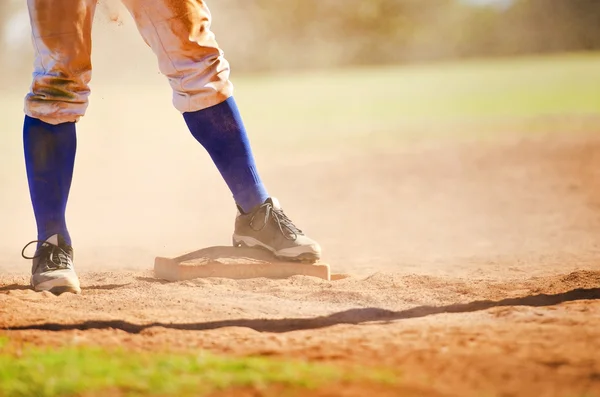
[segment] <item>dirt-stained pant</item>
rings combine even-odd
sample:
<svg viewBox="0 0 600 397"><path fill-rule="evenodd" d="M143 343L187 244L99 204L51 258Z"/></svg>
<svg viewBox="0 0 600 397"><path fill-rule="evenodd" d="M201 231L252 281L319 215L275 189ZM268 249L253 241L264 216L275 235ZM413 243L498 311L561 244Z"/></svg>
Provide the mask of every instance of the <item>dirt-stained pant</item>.
<svg viewBox="0 0 600 397"><path fill-rule="evenodd" d="M139 32L158 58L160 71L166 75L173 90L173 104L181 113L203 109L218 104L232 95L233 87L229 79L229 66L210 29L211 15L206 3L201 0L122 0L135 20ZM91 79L91 32L97 0L28 0L35 51L34 76L30 91L25 98L25 114L51 124L78 121L85 113L90 92L88 85Z"/></svg>

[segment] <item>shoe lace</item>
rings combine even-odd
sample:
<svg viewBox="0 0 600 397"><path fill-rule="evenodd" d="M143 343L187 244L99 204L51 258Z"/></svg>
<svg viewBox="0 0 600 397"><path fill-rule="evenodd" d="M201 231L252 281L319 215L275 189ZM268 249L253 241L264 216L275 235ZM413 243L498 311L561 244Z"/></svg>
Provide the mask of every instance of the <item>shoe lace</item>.
<svg viewBox="0 0 600 397"><path fill-rule="evenodd" d="M250 220L250 227L255 231L260 231L268 224L269 219L273 219L284 237L289 240L296 240L298 236L303 234L302 230L295 226L293 222L286 216L282 209L275 208L271 203L264 203L259 207ZM263 221L261 226L257 228L254 225L255 219L259 213L264 213Z"/></svg>
<svg viewBox="0 0 600 397"><path fill-rule="evenodd" d="M45 262L48 269L54 270L65 269L69 268L70 263L69 259L69 255L64 249L57 245L47 242L49 241L34 240L26 244L21 253L24 259L32 260L37 258L46 256L49 260ZM31 257L25 256L25 251L30 245L36 243L42 243L40 247L37 249L35 254Z"/></svg>

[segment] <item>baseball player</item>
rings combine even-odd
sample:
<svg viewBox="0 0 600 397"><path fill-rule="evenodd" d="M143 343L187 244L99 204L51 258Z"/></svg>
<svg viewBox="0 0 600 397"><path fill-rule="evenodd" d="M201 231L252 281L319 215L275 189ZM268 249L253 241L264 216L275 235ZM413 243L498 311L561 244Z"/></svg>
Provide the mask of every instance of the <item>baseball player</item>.
<svg viewBox="0 0 600 397"><path fill-rule="evenodd" d="M269 196L256 168L248 137L233 95L233 86L229 79L230 68L211 31L211 15L204 0L122 0L133 18L142 37L158 58L160 71L167 77L173 92L173 104L182 114L191 134L207 151L231 192L238 210L233 233L233 244L268 249L278 257L291 260L316 261L322 255L319 244L305 235L284 213L277 200ZM80 284L73 265L73 249L65 218L65 211L72 179L76 149L76 123L85 114L90 93L89 84L91 77L91 30L97 0L27 0L35 54L33 81L25 100L25 117L23 131L25 161L30 193L37 226L37 239L27 244L21 255L32 260L31 284L36 291L67 292L80 293ZM35 254L31 257L24 255L27 247L37 242Z"/></svg>

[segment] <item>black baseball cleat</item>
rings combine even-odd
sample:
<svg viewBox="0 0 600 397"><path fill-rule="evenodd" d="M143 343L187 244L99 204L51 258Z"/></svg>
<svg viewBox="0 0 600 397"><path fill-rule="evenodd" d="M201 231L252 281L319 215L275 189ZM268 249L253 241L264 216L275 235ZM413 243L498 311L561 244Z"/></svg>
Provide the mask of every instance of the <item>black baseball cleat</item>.
<svg viewBox="0 0 600 397"><path fill-rule="evenodd" d="M269 198L262 204L257 206L247 214L238 206L238 213L235 223L235 229L232 240L234 246L240 246L262 248L270 251L278 258L287 260L307 262L317 262L321 256L321 248L318 243L306 236L284 213L277 199Z"/></svg>
<svg viewBox="0 0 600 397"><path fill-rule="evenodd" d="M32 260L32 269L31 284L35 291L48 291L54 294L58 295L65 292L69 292L77 294L81 292L79 280L75 272L73 262L73 250L71 246L66 243L62 236L58 235L53 235L45 241L34 240L29 243L23 248L22 254L23 258ZM33 257L29 257L24 254L27 247L32 244L42 242Z"/></svg>

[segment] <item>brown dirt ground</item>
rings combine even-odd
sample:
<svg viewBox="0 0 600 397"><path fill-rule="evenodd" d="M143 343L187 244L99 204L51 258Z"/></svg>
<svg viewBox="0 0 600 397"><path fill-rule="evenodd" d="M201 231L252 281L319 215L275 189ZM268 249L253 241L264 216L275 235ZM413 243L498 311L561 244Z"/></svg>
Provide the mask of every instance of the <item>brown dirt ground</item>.
<svg viewBox="0 0 600 397"><path fill-rule="evenodd" d="M591 134L557 134L524 138L508 136L493 141L423 142L371 154L350 154L312 159L265 171L268 181L290 197L298 182L288 175L301 170L304 184L316 187L297 201L287 200L290 217L304 220L322 244L333 272L350 274L348 278L330 282L301 276L283 280L251 280L201 279L170 284L153 278L150 265L138 270L103 269L91 260L77 262L83 285L82 295L34 293L28 288L26 268L0 276L0 333L16 341L47 345L80 343L131 348L182 350L200 348L223 354L291 357L348 365L383 366L397 372L401 380L399 387L349 384L298 395L351 395L504 396L600 396L600 138ZM231 395L281 395L281 389L236 391Z"/></svg>

